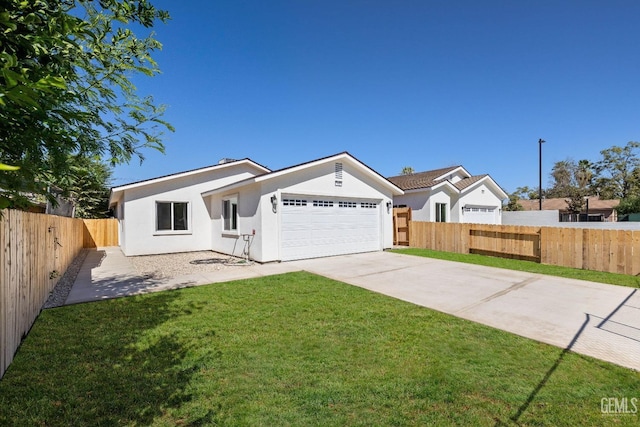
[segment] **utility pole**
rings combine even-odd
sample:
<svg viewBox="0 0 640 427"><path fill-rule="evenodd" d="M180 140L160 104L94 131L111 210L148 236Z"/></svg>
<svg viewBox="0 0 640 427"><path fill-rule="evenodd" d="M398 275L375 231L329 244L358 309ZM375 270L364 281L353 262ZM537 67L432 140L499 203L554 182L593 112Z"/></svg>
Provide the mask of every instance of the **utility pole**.
<svg viewBox="0 0 640 427"><path fill-rule="evenodd" d="M541 212L542 208L542 144L546 142L545 140L541 139L540 138L538 142L539 144L539 194L538 192L539 200L539 209Z"/></svg>

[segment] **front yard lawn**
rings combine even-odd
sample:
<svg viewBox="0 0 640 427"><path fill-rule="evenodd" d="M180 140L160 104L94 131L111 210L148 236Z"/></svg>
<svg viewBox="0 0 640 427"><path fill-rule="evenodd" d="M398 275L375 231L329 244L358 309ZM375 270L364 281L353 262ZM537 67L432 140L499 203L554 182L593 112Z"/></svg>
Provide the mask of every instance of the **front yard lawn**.
<svg viewBox="0 0 640 427"><path fill-rule="evenodd" d="M640 398L640 373L318 276L300 272L45 310L40 316L0 384L0 425L260 425L264 426L389 425L638 425L638 414L601 414L602 398Z"/></svg>

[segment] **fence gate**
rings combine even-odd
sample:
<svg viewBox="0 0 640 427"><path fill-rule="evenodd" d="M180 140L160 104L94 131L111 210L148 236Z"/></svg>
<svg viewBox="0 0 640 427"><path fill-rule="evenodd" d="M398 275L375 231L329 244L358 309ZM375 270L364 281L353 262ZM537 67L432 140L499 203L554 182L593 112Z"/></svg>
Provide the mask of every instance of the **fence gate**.
<svg viewBox="0 0 640 427"><path fill-rule="evenodd" d="M404 208L393 208L393 225L394 233L393 244L397 246L410 246L410 232L411 212L411 208L408 207Z"/></svg>

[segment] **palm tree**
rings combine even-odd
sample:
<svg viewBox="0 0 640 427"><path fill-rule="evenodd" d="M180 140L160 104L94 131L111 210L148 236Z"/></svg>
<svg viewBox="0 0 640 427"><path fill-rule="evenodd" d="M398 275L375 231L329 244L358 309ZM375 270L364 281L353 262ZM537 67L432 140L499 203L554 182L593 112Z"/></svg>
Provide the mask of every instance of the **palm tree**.
<svg viewBox="0 0 640 427"><path fill-rule="evenodd" d="M592 165L589 160L580 160L578 163L577 168L575 173L577 182L581 190L586 188L589 184L590 186L593 176Z"/></svg>
<svg viewBox="0 0 640 427"><path fill-rule="evenodd" d="M410 166L406 166L402 168L401 175L409 175L414 173L414 169Z"/></svg>

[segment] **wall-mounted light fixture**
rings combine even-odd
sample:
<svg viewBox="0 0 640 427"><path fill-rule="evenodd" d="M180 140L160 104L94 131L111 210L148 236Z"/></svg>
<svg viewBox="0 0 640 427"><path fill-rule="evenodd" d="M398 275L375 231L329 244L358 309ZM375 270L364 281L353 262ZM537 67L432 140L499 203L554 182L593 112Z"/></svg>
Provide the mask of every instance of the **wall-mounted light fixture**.
<svg viewBox="0 0 640 427"><path fill-rule="evenodd" d="M386 205L388 213L391 211L392 204L391 201L387 201Z"/></svg>
<svg viewBox="0 0 640 427"><path fill-rule="evenodd" d="M272 204L272 210L275 214L277 211L277 209L278 201L276 194L272 195L270 199Z"/></svg>

